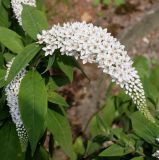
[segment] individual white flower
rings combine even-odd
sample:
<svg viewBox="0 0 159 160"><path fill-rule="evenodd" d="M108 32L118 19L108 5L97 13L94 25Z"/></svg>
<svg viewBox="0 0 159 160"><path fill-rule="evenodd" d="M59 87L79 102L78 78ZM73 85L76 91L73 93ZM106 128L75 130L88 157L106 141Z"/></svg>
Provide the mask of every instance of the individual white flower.
<svg viewBox="0 0 159 160"><path fill-rule="evenodd" d="M65 54L69 56L75 56L75 58L80 58L85 63L89 62L90 63L97 63L99 68L102 68L103 71L111 76L113 81L120 85L130 97L131 97L138 108L147 118L154 122L154 119L149 112L146 105L146 99L144 93L143 87L137 72L133 66L132 67L133 62L125 50L125 46L121 45L119 41L108 33L106 29L101 29L103 28L95 26L92 24L87 24L84 22L80 23L79 21L74 23L64 23L61 27L59 24L54 26L49 30L43 30L42 33L37 35L38 43L44 45L43 49L45 53L45 56L52 55L56 49L59 49L62 55Z"/></svg>
<svg viewBox="0 0 159 160"><path fill-rule="evenodd" d="M21 16L23 8L23 4L33 6L35 7L36 5L36 0L11 0L11 4L13 9L13 11L20 25L22 25L22 20Z"/></svg>
<svg viewBox="0 0 159 160"><path fill-rule="evenodd" d="M152 154L152 156L158 159L159 159L159 150L156 151L156 152Z"/></svg>
<svg viewBox="0 0 159 160"><path fill-rule="evenodd" d="M159 150L156 150L156 152L152 154L152 156L158 159L159 159ZM159 142L159 138L157 136L156 141Z"/></svg>
<svg viewBox="0 0 159 160"><path fill-rule="evenodd" d="M11 115L13 123L14 121L18 135L18 136L20 140L21 144L26 144L28 140L28 137L27 132L23 124L20 113L19 108L18 99L18 95L21 81L25 75L27 71L25 70L27 69L22 69L8 85L6 86L5 91L6 96L7 104L9 107L9 111ZM13 58L7 65L7 73L5 78L6 80L10 71L11 66L14 60Z"/></svg>

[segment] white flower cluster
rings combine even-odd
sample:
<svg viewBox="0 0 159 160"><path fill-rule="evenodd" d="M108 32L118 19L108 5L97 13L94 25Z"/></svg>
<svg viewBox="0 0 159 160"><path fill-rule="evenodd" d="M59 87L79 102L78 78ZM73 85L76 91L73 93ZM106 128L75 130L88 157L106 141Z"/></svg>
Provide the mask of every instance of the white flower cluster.
<svg viewBox="0 0 159 160"><path fill-rule="evenodd" d="M152 154L152 156L158 159L159 159L159 150L156 151L156 152ZM156 138L156 141L159 142L159 138Z"/></svg>
<svg viewBox="0 0 159 160"><path fill-rule="evenodd" d="M159 151L158 149L155 153L154 152L152 156L157 158L158 160L159 158Z"/></svg>
<svg viewBox="0 0 159 160"><path fill-rule="evenodd" d="M10 83L6 86L5 91L7 103L8 107L9 105L10 112L12 119L16 126L17 133L21 143L24 144L26 144L28 140L28 137L27 132L23 124L20 113L19 108L18 99L18 95L21 81L25 75L27 71L25 70L27 69L22 69ZM14 60L13 58L7 65L7 74L5 78L7 79L11 66Z"/></svg>
<svg viewBox="0 0 159 160"><path fill-rule="evenodd" d="M23 4L33 6L35 7L36 5L36 0L11 0L11 4L13 9L13 11L20 25L22 25L22 20L21 16L23 8Z"/></svg>
<svg viewBox="0 0 159 160"><path fill-rule="evenodd" d="M99 68L102 68L103 72L107 73L112 77L113 81L120 85L126 92L130 96L131 96L134 102L137 106L140 111L144 113L147 118L154 122L153 118L149 112L146 105L146 99L144 93L143 87L137 72L133 66L132 67L133 62L127 54L127 51L125 51L124 46L120 44L121 43L109 33L108 34L107 29L102 29L101 27L93 26L93 24L87 24L84 22L80 23L79 21L74 23L66 23L61 26L59 25L55 25L49 30L43 30L42 33L37 35L38 43L44 45L43 49L45 52L45 56L53 54L56 49L59 49L62 55L65 54L69 56L73 56L77 59L79 58L85 63L89 62L90 63L97 63Z"/></svg>

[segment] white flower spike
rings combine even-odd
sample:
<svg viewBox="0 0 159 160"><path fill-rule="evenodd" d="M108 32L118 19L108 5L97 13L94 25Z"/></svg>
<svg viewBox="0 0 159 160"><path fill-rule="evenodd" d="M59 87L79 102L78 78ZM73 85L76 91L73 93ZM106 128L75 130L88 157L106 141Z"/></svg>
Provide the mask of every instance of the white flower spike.
<svg viewBox="0 0 159 160"><path fill-rule="evenodd" d="M21 81L25 75L27 71L25 70L27 69L22 69L10 83L6 86L5 91L7 103L8 107L9 105L9 109L12 119L12 121L15 123L18 136L22 145L25 146L26 143L27 145L28 137L27 132L23 124L20 113L19 108L18 99L18 95ZM11 66L14 60L13 58L7 65L7 73L5 79L7 79Z"/></svg>
<svg viewBox="0 0 159 160"><path fill-rule="evenodd" d="M22 25L22 20L21 16L23 8L23 4L32 6L36 7L36 0L11 0L11 4L13 9L13 11L20 25Z"/></svg>
<svg viewBox="0 0 159 160"><path fill-rule="evenodd" d="M113 81L120 85L125 91L133 100L137 107L147 118L153 122L155 122L154 118L151 115L148 109L147 110L146 99L144 93L143 87L138 74L134 67L132 66L133 62L130 58L125 50L123 45L121 45L119 41L108 33L106 29L101 29L103 28L95 26L92 24L86 24L85 22L79 23L81 22L75 22L73 23L65 23L61 26L59 25L55 25L49 30L43 30L42 33L37 35L38 43L44 45L43 49L45 53L45 56L52 55L56 49L59 49L62 55L74 56L76 59L79 58L85 63L89 62L90 63L97 63L99 68L102 68L103 72L108 74L112 77L112 81Z"/></svg>

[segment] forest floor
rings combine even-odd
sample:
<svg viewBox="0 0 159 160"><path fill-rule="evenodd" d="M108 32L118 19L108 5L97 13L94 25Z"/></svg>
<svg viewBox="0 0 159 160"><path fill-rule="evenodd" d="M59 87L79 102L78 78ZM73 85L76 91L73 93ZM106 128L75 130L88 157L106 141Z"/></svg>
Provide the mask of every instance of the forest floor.
<svg viewBox="0 0 159 160"><path fill-rule="evenodd" d="M101 4L97 5L93 5L92 0L45 0L46 8L50 26L54 24L66 22L85 21L88 23L92 23L103 28L107 28L109 32L111 32L113 36L119 38L121 42L125 45L127 49L129 54L133 57L135 55L144 55L150 58L154 58L159 57L159 0L127 0L122 6L117 6L113 3L108 6ZM66 99L70 106L68 110L68 116L73 132L73 137L75 138L80 135L88 136L89 130L87 128L87 124L93 114L97 112L99 108L103 105L106 99L105 95L109 84L110 79L105 77L99 69L97 69L96 65L89 64L83 65L81 64L84 71L87 75L89 77L90 81L82 75L81 71L75 70L74 77L74 81L70 84L60 89L59 91ZM66 158L61 152L57 152L57 157L61 158L58 160L65 160ZM113 91L114 95L119 90L116 87Z"/></svg>

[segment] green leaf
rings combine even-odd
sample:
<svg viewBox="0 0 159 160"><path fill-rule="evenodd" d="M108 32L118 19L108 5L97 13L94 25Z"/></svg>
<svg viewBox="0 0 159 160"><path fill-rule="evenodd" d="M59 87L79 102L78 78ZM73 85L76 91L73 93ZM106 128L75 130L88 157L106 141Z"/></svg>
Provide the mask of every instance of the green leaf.
<svg viewBox="0 0 159 160"><path fill-rule="evenodd" d="M71 158L73 159L74 155L72 143L72 136L70 127L67 119L65 115L61 109L59 108L55 108L51 109L48 109L48 115L47 124L48 128L51 132L53 134L54 138L59 144L67 155Z"/></svg>
<svg viewBox="0 0 159 160"><path fill-rule="evenodd" d="M5 79L6 71L2 69L0 69L0 88L2 88L5 84Z"/></svg>
<svg viewBox="0 0 159 160"><path fill-rule="evenodd" d="M45 149L41 146L40 147L35 157L36 157L35 160L49 160L49 155Z"/></svg>
<svg viewBox="0 0 159 160"><path fill-rule="evenodd" d="M47 20L43 12L42 12L38 10L34 7L29 6L25 5L23 6L22 17L22 26L24 30L25 31L34 39L36 40L37 39L37 35L39 32L40 34L42 30L47 29L48 29L48 25Z"/></svg>
<svg viewBox="0 0 159 160"><path fill-rule="evenodd" d="M110 4L111 0L103 0L103 4L108 5Z"/></svg>
<svg viewBox="0 0 159 160"><path fill-rule="evenodd" d="M144 160L144 158L142 157L135 157L130 160Z"/></svg>
<svg viewBox="0 0 159 160"><path fill-rule="evenodd" d="M7 27L7 29L10 25L8 14L8 13L5 8L4 8L2 4L0 4L0 26Z"/></svg>
<svg viewBox="0 0 159 160"><path fill-rule="evenodd" d="M15 32L6 28L2 27L0 27L0 43L1 43L10 50L15 53L20 53L23 49L24 47L20 36Z"/></svg>
<svg viewBox="0 0 159 160"><path fill-rule="evenodd" d="M100 0L93 0L93 5L96 6L100 4Z"/></svg>
<svg viewBox="0 0 159 160"><path fill-rule="evenodd" d="M2 53L0 53L0 69L3 69L4 67L4 58Z"/></svg>
<svg viewBox="0 0 159 160"><path fill-rule="evenodd" d="M91 133L91 135L95 136L99 134L108 133L109 131L109 127L111 126L112 122L116 116L116 112L113 98L108 98L105 105L101 111L96 115L92 118L90 125Z"/></svg>
<svg viewBox="0 0 159 160"><path fill-rule="evenodd" d="M24 153L22 153L21 148L17 134L15 126L13 123L8 121L8 123L7 121L1 129L0 127L0 147L1 145L0 154L0 159L5 160L24 160Z"/></svg>
<svg viewBox="0 0 159 160"><path fill-rule="evenodd" d="M92 154L97 152L103 147L102 144L106 141L106 137L102 135L98 135L95 137L90 141L88 141L87 148L86 147L85 157L86 157Z"/></svg>
<svg viewBox="0 0 159 160"><path fill-rule="evenodd" d="M122 145L120 146L124 146L128 147L124 149L129 150L130 150L131 147L131 151L134 152L135 152L136 143L132 134L125 134L122 129L120 133L120 129L122 128L115 128L110 131L112 132L114 137L116 137L117 140L118 138L118 144Z"/></svg>
<svg viewBox="0 0 159 160"><path fill-rule="evenodd" d="M74 143L73 146L75 153L83 155L85 151L85 148L83 142L82 137L78 137Z"/></svg>
<svg viewBox="0 0 159 160"><path fill-rule="evenodd" d="M144 79L145 77L149 77L150 73L150 66L147 58L146 58L142 56L136 56L134 59L134 66L137 70L141 78Z"/></svg>
<svg viewBox="0 0 159 160"><path fill-rule="evenodd" d="M36 46L36 43L31 43L33 44L30 44L24 48L22 52L16 56L10 70L9 75L7 80L7 84L8 83L17 75L20 70L24 67L34 58L36 54L40 51L41 47L40 48L37 44Z"/></svg>
<svg viewBox="0 0 159 160"><path fill-rule="evenodd" d="M105 106L99 114L103 119L103 120L109 127L111 125L116 115L116 112L114 103L114 99L112 98L108 98L106 102Z"/></svg>
<svg viewBox="0 0 159 160"><path fill-rule="evenodd" d="M48 91L52 91L58 89L59 86L58 86L52 77L49 77L48 82L46 86Z"/></svg>
<svg viewBox="0 0 159 160"><path fill-rule="evenodd" d="M133 113L131 117L130 117L132 122L132 126L134 131L138 136L142 138L147 142L153 144L155 144L156 138L158 137L159 133L159 127L157 125L157 121L156 123L156 124L155 124L148 120L139 112L134 112L136 113Z"/></svg>
<svg viewBox="0 0 159 160"><path fill-rule="evenodd" d="M102 145L95 142L89 141L88 139L87 149L86 147L85 157L86 157L96 152L101 149L101 147Z"/></svg>
<svg viewBox="0 0 159 160"><path fill-rule="evenodd" d="M156 67L152 69L150 73L150 81L159 91L159 82L158 84L159 80L159 66L154 66Z"/></svg>
<svg viewBox="0 0 159 160"><path fill-rule="evenodd" d="M118 6L119 6L125 3L125 0L115 0L115 4Z"/></svg>
<svg viewBox="0 0 159 160"><path fill-rule="evenodd" d="M65 100L64 97L63 97L57 93L52 91L48 92L48 101L52 103L57 104L61 106L65 106L68 107L69 106Z"/></svg>
<svg viewBox="0 0 159 160"><path fill-rule="evenodd" d="M145 78L143 81L143 85L145 93L145 96L149 98L155 103L157 103L157 98L158 100L159 93L157 89L157 85L156 87L149 79Z"/></svg>
<svg viewBox="0 0 159 160"><path fill-rule="evenodd" d="M47 114L47 94L44 81L43 80L39 73L35 71L29 71L23 79L21 83L19 95L19 99L20 111L24 125L27 130L29 138L30 144L31 144L32 154L33 154L36 148L37 144L37 143L42 136L45 130L45 122Z"/></svg>
<svg viewBox="0 0 159 160"><path fill-rule="evenodd" d="M14 56L16 55L9 52L7 52L3 54L5 61L8 62L12 60L12 58L16 57Z"/></svg>
<svg viewBox="0 0 159 160"><path fill-rule="evenodd" d="M55 54L51 55L53 56L49 56L48 64L47 67L43 73L43 74L49 70L50 70L53 64L54 64L55 58Z"/></svg>
<svg viewBox="0 0 159 160"><path fill-rule="evenodd" d="M36 0L36 7L37 9L42 11L45 12L45 5L43 0Z"/></svg>
<svg viewBox="0 0 159 160"><path fill-rule="evenodd" d="M122 156L132 152L132 150L128 148L125 148L117 144L112 144L112 145L103 151L101 152L99 156L107 157Z"/></svg>
<svg viewBox="0 0 159 160"><path fill-rule="evenodd" d="M51 78L50 76L49 79L47 86L48 90L54 90L59 88L60 87L69 83L69 81L67 77L60 76L58 75L59 76L54 76Z"/></svg>
<svg viewBox="0 0 159 160"><path fill-rule="evenodd" d="M99 117L101 116L99 114L95 115L92 119L90 124L91 130L91 135L95 136L101 134L107 134L109 130L108 131L108 127L106 123L105 122L104 120L103 122L103 117Z"/></svg>
<svg viewBox="0 0 159 160"><path fill-rule="evenodd" d="M2 0L3 5L7 8L7 9L11 7L11 3L10 0Z"/></svg>
<svg viewBox="0 0 159 160"><path fill-rule="evenodd" d="M96 114L92 119L90 123L90 132L92 136L95 136L100 134L104 132L106 130L102 131L104 130L101 130L101 128L98 124Z"/></svg>
<svg viewBox="0 0 159 160"><path fill-rule="evenodd" d="M73 65L71 60L70 59L71 57L64 55L59 55L57 59L57 62L59 67L65 74L69 79L71 82L73 79Z"/></svg>
<svg viewBox="0 0 159 160"><path fill-rule="evenodd" d="M111 134L117 138L118 139L120 139L121 135L123 132L123 128L112 128L111 130Z"/></svg>
<svg viewBox="0 0 159 160"><path fill-rule="evenodd" d="M86 78L89 80L88 76L86 74L83 69L80 65L79 63L74 57L70 56L69 56L70 61L72 64L72 66L78 68L82 73L85 77Z"/></svg>

